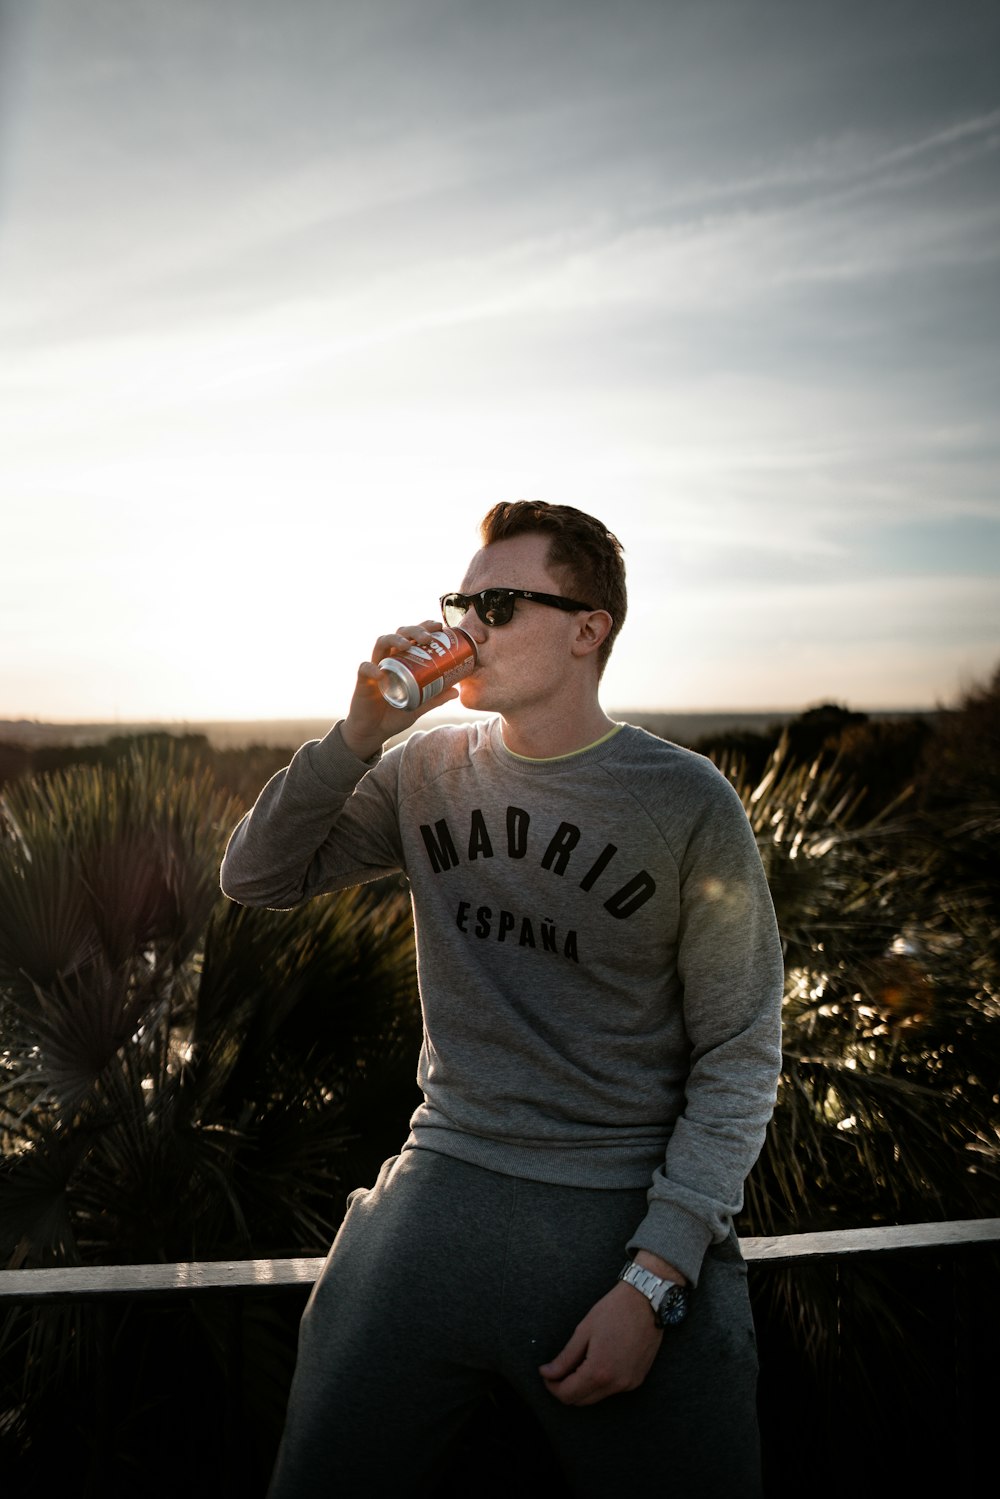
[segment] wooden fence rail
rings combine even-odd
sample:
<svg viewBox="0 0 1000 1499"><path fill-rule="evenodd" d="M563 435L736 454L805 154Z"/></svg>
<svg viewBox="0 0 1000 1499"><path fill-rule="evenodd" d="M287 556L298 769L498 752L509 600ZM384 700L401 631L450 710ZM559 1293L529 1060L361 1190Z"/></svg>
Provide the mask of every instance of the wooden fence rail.
<svg viewBox="0 0 1000 1499"><path fill-rule="evenodd" d="M105 1298L257 1292L306 1288L314 1282L325 1260L320 1257L118 1266L62 1267L45 1269L10 1270L0 1273L0 1302L78 1300ZM745 1237L740 1243L746 1261L773 1263L910 1250L929 1250L978 1243L1000 1242L1000 1218L850 1229L772 1237Z"/></svg>

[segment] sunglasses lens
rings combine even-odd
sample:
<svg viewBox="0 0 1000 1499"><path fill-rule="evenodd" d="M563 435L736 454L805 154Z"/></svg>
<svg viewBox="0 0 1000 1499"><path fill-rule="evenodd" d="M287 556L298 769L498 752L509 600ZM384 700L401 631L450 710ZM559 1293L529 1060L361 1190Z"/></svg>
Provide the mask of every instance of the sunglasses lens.
<svg viewBox="0 0 1000 1499"><path fill-rule="evenodd" d="M496 627L507 623L512 616L514 599L507 591L498 589L485 590L476 600L477 613L484 623Z"/></svg>
<svg viewBox="0 0 1000 1499"><path fill-rule="evenodd" d="M459 626L469 609L474 607L479 618L484 624L495 627L505 624L512 618L514 599L506 589L488 589L474 595L454 593L443 596L441 602L442 615L445 623L452 628Z"/></svg>

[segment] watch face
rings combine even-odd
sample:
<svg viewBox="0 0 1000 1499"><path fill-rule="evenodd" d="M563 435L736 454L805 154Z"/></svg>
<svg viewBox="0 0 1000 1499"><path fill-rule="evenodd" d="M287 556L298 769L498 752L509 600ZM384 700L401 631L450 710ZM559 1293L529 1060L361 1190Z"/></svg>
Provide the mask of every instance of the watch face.
<svg viewBox="0 0 1000 1499"><path fill-rule="evenodd" d="M656 1308L657 1315L662 1325L671 1326L679 1324L684 1318L687 1307L687 1296L686 1289L672 1282L664 1291Z"/></svg>

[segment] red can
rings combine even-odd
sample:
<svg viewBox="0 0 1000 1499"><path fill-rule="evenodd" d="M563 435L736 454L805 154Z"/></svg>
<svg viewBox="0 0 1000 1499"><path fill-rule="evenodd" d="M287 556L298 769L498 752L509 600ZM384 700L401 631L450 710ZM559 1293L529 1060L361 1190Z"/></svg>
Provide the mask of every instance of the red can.
<svg viewBox="0 0 1000 1499"><path fill-rule="evenodd" d="M473 638L465 630L445 627L432 633L429 643L413 646L402 655L383 658L378 664L380 672L379 690L388 703L402 711L413 711L440 695L455 683L471 673L477 665L477 651Z"/></svg>

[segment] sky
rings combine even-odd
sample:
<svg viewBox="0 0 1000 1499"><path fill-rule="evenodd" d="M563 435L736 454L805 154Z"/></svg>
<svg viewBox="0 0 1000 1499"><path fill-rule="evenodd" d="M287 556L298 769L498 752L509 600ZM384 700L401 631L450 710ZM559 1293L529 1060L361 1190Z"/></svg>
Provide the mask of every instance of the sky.
<svg viewBox="0 0 1000 1499"><path fill-rule="evenodd" d="M256 719L343 714L356 667L380 632L434 615L439 594L459 586L484 512L500 499L572 504L599 516L625 545L631 609L604 681L609 710L798 709L826 699L867 708L926 707L951 700L1000 661L1000 7L982 0L503 0L0 0L0 718L91 721Z"/></svg>

